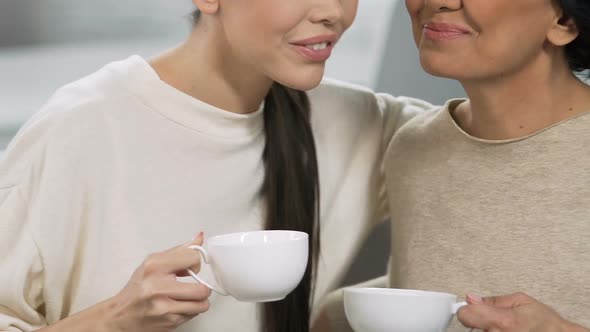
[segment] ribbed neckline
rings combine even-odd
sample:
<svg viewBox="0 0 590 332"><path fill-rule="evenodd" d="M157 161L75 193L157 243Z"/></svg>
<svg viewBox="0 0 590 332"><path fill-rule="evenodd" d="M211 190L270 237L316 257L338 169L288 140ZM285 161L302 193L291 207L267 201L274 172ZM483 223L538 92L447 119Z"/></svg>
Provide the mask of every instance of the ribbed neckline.
<svg viewBox="0 0 590 332"><path fill-rule="evenodd" d="M166 118L180 125L209 136L227 139L251 138L260 134L264 127L263 110L263 104L256 111L246 114L240 114L221 109L186 94L161 80L157 73L146 60L136 54L125 60L111 64L112 69L124 75L129 90L145 104Z"/></svg>
<svg viewBox="0 0 590 332"><path fill-rule="evenodd" d="M467 101L467 99L451 99L443 106L443 110L445 121L449 123L462 135L468 139L475 142L484 144L493 145L507 144L519 142L542 134L571 121L579 117L590 116L590 111L581 113L572 117L565 119L550 126L541 129L530 134L519 137L509 139L495 140L479 138L471 135L463 130L455 120L452 113L460 104Z"/></svg>

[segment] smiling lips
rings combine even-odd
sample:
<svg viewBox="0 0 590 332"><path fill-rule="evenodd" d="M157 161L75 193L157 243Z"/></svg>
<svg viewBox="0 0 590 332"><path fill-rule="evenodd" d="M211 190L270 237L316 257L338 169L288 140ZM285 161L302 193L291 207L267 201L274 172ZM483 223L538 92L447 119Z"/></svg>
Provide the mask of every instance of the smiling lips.
<svg viewBox="0 0 590 332"><path fill-rule="evenodd" d="M337 40L338 39L336 35L323 35L291 43L291 44L300 55L309 60L316 62L323 62L328 60L331 55L332 51ZM468 36L471 32L467 29L461 26L447 23L437 23L431 22L423 25L423 32L426 37L433 40L450 40Z"/></svg>
<svg viewBox="0 0 590 332"><path fill-rule="evenodd" d="M423 25L423 35L432 40L451 40L463 37L470 35L470 31L462 26L452 24L444 23L435 23L431 22Z"/></svg>
<svg viewBox="0 0 590 332"><path fill-rule="evenodd" d="M300 55L309 60L316 62L322 62L326 61L330 57L335 44L337 40L337 35L323 35L291 43L291 44Z"/></svg>

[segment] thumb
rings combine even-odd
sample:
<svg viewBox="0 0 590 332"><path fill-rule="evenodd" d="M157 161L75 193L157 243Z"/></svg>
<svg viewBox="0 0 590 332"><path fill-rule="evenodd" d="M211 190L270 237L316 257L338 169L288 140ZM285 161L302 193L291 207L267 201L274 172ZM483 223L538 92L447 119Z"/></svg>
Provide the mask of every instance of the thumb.
<svg viewBox="0 0 590 332"><path fill-rule="evenodd" d="M187 250L184 248L194 245L202 245L204 241L204 232L200 231L197 235L196 234L190 242L183 246L179 247L185 250ZM185 277L189 276L188 272L185 270L181 270L176 272L177 277ZM190 269L194 271L194 272L198 272L200 269L200 261L196 264L191 266Z"/></svg>
<svg viewBox="0 0 590 332"><path fill-rule="evenodd" d="M532 303L533 299L523 293L514 293L512 294L496 296L492 296L483 298L483 302L484 304L498 308L502 308L506 309L518 307L523 305Z"/></svg>
<svg viewBox="0 0 590 332"><path fill-rule="evenodd" d="M197 235L195 235L189 244L190 245L202 245L204 241L204 232L200 231Z"/></svg>
<svg viewBox="0 0 590 332"><path fill-rule="evenodd" d="M511 321L511 319L514 314L511 310L492 306L488 304L474 303L460 309L457 315L458 320L466 327L486 331L498 329L502 324L502 322Z"/></svg>

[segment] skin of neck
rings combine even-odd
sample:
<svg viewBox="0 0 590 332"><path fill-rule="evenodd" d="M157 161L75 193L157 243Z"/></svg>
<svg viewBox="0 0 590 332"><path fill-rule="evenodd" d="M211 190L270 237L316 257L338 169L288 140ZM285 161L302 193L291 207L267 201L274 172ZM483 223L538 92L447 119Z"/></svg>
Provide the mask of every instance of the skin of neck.
<svg viewBox="0 0 590 332"><path fill-rule="evenodd" d="M180 45L153 58L149 62L159 76L161 80L184 93L209 104L224 110L235 113L244 114L251 113L257 110L268 93L273 83L269 77L256 71L251 65L243 62L236 56L223 32L222 28L216 21L201 18L187 39Z"/></svg>
<svg viewBox="0 0 590 332"><path fill-rule="evenodd" d="M483 139L497 140L517 138L529 135L567 119L590 110L590 88L576 77L570 70L563 54L543 55L521 68L492 78L465 80L460 81L469 97L469 102L462 103L452 113L461 128L471 135Z"/></svg>

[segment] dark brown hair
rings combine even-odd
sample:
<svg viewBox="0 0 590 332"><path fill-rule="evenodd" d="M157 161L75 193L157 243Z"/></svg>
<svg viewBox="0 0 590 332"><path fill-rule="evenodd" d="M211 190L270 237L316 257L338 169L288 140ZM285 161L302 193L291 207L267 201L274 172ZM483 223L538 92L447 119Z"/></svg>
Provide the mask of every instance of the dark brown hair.
<svg viewBox="0 0 590 332"><path fill-rule="evenodd" d="M265 98L264 122L266 141L263 157L265 168L265 176L262 189L262 194L266 201L266 229L294 230L308 233L310 241L308 265L302 280L295 290L283 300L264 304L262 324L264 332L309 332L311 309L314 290L314 279L319 253L319 178L315 144L310 121L310 105L308 97L305 92L288 88L275 82ZM198 21L200 13L196 10L193 15L194 23Z"/></svg>
<svg viewBox="0 0 590 332"><path fill-rule="evenodd" d="M565 47L566 56L571 69L574 71L581 72L590 69L590 0L559 0L559 3L564 12L564 19L572 19L579 33L578 37L572 42ZM590 72L586 74L590 77Z"/></svg>

